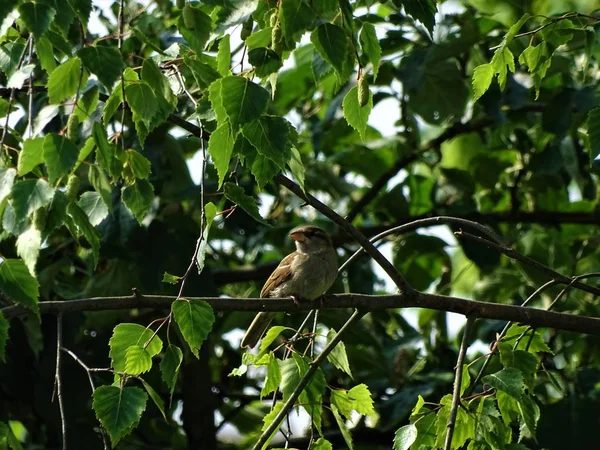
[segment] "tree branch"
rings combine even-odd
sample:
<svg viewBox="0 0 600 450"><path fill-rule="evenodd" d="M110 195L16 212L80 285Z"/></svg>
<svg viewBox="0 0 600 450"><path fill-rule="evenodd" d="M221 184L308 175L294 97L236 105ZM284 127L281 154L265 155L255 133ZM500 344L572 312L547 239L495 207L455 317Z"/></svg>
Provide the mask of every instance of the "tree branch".
<svg viewBox="0 0 600 450"><path fill-rule="evenodd" d="M544 327L585 334L600 335L600 318L568 314L518 306L470 300L463 298L416 292L408 294L385 295L343 294L325 296L322 309L356 308L366 311L378 311L395 308L417 307L450 312L483 319L513 321L538 327ZM172 296L138 296L102 297L65 301L55 301L39 302L40 314L49 314L141 308L169 308L176 297ZM264 299L207 297L201 298L185 297L190 299L207 301L215 311L243 311L247 312L274 311L299 312L315 309L319 302L310 302L295 304L292 299ZM27 314L28 310L19 304L0 309L7 319Z"/></svg>

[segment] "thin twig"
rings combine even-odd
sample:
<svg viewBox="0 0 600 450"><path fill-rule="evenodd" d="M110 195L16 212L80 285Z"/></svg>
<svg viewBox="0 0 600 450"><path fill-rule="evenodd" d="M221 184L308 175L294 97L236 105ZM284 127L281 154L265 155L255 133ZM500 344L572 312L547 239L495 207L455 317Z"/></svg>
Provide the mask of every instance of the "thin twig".
<svg viewBox="0 0 600 450"><path fill-rule="evenodd" d="M464 360L469 341L470 332L475 319L471 317L468 317L464 330L456 366L456 370L453 391L451 408L446 427L447 431L444 448L444 450L450 450L457 416L458 407L460 403L460 393Z"/></svg>
<svg viewBox="0 0 600 450"><path fill-rule="evenodd" d="M273 433L279 426L281 422L293 407L295 402L325 359L338 343L341 339L342 335L356 322L364 316L365 312L355 310L354 312L316 359L311 363L309 369L298 383L295 388L283 405L281 409L253 446L253 450L259 450L267 443Z"/></svg>
<svg viewBox="0 0 600 450"><path fill-rule="evenodd" d="M61 420L62 442L62 449L67 450L67 425L62 394L61 371L61 360L62 338L63 318L63 314L59 313L56 318L57 329L56 330L56 358L55 381L56 394L58 402Z"/></svg>
<svg viewBox="0 0 600 450"><path fill-rule="evenodd" d="M124 128L126 104L125 81L123 71L122 71L120 76L121 86L122 103L121 126L121 142L122 148L124 151L125 147ZM123 39L124 27L124 0L120 0L119 6L118 19L118 48L120 55L122 52Z"/></svg>
<svg viewBox="0 0 600 450"><path fill-rule="evenodd" d="M92 392L93 395L96 389L91 373L96 370L94 370L88 367L75 353L68 349L62 346L61 350L68 354L86 371ZM109 450L110 447L106 433L103 427L100 427L101 434L103 441L104 449Z"/></svg>
<svg viewBox="0 0 600 450"><path fill-rule="evenodd" d="M275 179L278 183L282 185L312 206L335 223L359 243L365 250L381 267L388 275L396 285L399 291L408 295L412 294L416 292L403 276L377 249L374 245L347 220L343 218L327 206L310 194L305 192L295 183L280 173Z"/></svg>
<svg viewBox="0 0 600 450"><path fill-rule="evenodd" d="M419 219L402 225L396 226L380 233L370 239L370 243L375 243L384 238L391 235L395 235L405 233L421 228L449 223L470 227L476 229L496 242L502 242L499 236L490 228L484 225L465 219L448 216L438 216L435 217ZM363 253L365 252L365 248L361 247L343 263L339 270L340 272Z"/></svg>
<svg viewBox="0 0 600 450"><path fill-rule="evenodd" d="M596 296L600 296L600 289L583 283L579 281L575 281L568 277L533 259L521 254L512 248L506 246L506 245L490 241L484 238L460 231L456 231L454 235L462 236L493 248L509 257L532 267L546 274L551 278L563 284L572 284L573 287L592 294Z"/></svg>
<svg viewBox="0 0 600 450"><path fill-rule="evenodd" d="M28 79L28 121L29 137L32 138L33 136L33 78L34 72L33 70ZM30 64L32 60L33 50L33 39L29 39L29 54L28 58Z"/></svg>

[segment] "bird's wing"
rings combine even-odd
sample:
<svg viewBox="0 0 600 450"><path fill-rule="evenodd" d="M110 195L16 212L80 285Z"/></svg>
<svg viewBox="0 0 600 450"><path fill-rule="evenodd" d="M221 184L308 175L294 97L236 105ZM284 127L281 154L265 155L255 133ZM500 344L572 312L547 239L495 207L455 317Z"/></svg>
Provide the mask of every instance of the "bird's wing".
<svg viewBox="0 0 600 450"><path fill-rule="evenodd" d="M266 298L270 296L271 291L279 286L283 283L288 280L292 277L292 263L294 259L297 255L297 252L293 252L284 258L270 276L263 287L260 294L261 298Z"/></svg>

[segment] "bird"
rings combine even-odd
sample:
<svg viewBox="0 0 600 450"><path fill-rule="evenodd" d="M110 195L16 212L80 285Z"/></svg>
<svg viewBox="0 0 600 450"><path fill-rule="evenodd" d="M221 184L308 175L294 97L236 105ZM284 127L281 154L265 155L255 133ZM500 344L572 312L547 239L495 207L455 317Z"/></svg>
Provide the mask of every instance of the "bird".
<svg viewBox="0 0 600 450"><path fill-rule="evenodd" d="M333 284L337 277L338 264L337 255L329 235L321 228L311 225L304 225L294 229L288 234L295 242L296 250L284 258L270 276L264 285L260 294L260 298L279 298L292 297L295 303L305 300L311 301L323 295ZM272 312L260 312L255 317L246 332L241 342L241 348L253 348L262 337L276 313Z"/></svg>

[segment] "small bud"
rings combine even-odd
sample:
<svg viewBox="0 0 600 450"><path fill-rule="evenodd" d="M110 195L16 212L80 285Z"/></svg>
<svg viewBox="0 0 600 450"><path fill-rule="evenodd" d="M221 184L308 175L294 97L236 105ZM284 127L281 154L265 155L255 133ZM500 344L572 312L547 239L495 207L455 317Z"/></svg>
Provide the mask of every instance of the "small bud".
<svg viewBox="0 0 600 450"><path fill-rule="evenodd" d="M361 75L358 80L358 102L360 107L364 107L368 103L369 97L369 89L367 79Z"/></svg>
<svg viewBox="0 0 600 450"><path fill-rule="evenodd" d="M271 27L275 27L278 21L278 12L276 9L272 14L270 18L270 25Z"/></svg>
<svg viewBox="0 0 600 450"><path fill-rule="evenodd" d="M195 23L195 19L194 12L192 6L188 3L187 2L182 10L183 21L186 28L190 29L194 29L196 24Z"/></svg>
<svg viewBox="0 0 600 450"><path fill-rule="evenodd" d="M281 55L283 48L283 36L281 26L278 21L274 27L273 26L272 33L272 39L271 46L273 51L279 55Z"/></svg>
<svg viewBox="0 0 600 450"><path fill-rule="evenodd" d="M72 113L69 118L67 124L67 132L66 132L68 139L72 141L76 141L79 135L79 129L78 131L79 121L78 116L74 113Z"/></svg>
<svg viewBox="0 0 600 450"><path fill-rule="evenodd" d="M240 36L243 41L252 34L253 24L253 20L251 16L247 21L243 24Z"/></svg>
<svg viewBox="0 0 600 450"><path fill-rule="evenodd" d="M80 184L80 180L78 176L74 174L71 174L68 179L66 190L66 194L67 198L71 201L76 201L79 190Z"/></svg>

